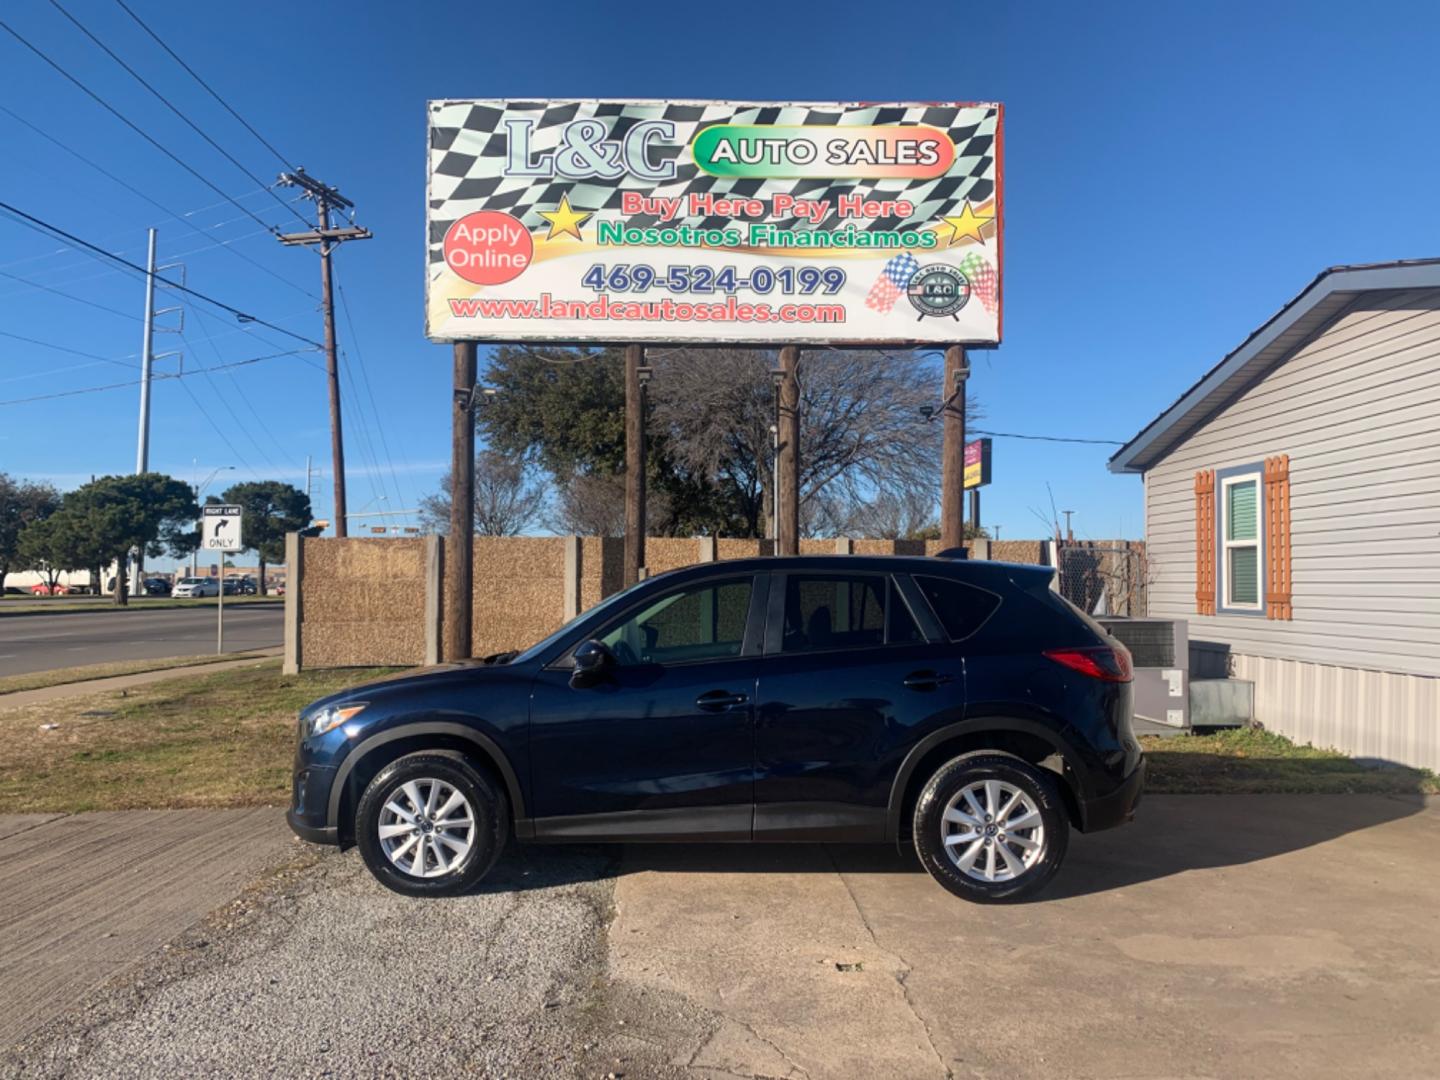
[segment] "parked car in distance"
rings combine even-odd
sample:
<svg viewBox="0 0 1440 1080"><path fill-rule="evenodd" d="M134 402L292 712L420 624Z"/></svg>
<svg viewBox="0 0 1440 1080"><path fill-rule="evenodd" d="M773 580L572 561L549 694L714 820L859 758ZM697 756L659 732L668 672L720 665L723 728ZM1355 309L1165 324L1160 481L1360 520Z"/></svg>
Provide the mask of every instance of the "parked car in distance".
<svg viewBox="0 0 1440 1080"><path fill-rule="evenodd" d="M147 596L166 596L171 595L172 589L171 583L162 578L146 578L142 584L143 594Z"/></svg>
<svg viewBox="0 0 1440 1080"><path fill-rule="evenodd" d="M219 582L214 578L186 577L178 580L171 591L171 596L177 598L191 598L219 596Z"/></svg>
<svg viewBox="0 0 1440 1080"><path fill-rule="evenodd" d="M258 591L257 583L254 577L247 575L238 578L232 579L234 583L234 593L238 595L256 595Z"/></svg>
<svg viewBox="0 0 1440 1080"><path fill-rule="evenodd" d="M60 596L67 595L68 591L67 586L56 583L53 587L47 583L41 582L30 587L30 594L37 596Z"/></svg>
<svg viewBox="0 0 1440 1080"><path fill-rule="evenodd" d="M1012 900L1033 894L1049 881L1064 859L1070 827L1094 831L1128 821L1141 797L1146 763L1131 730L1131 663L1126 648L1050 588L1050 569L948 558L817 556L725 561L664 573L616 594L527 650L380 680L323 698L300 713L289 823L306 840L357 846L370 871L387 887L410 896L452 895L472 886L489 872L510 834L524 841L869 842L912 845L926 869L950 892L975 901Z"/></svg>

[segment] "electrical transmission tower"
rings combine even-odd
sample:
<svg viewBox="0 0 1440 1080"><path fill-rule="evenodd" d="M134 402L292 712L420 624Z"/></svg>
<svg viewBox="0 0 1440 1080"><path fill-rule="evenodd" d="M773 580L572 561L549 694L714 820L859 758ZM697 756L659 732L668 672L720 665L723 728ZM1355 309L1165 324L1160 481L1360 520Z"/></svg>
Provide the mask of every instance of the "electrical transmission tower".
<svg viewBox="0 0 1440 1080"><path fill-rule="evenodd" d="M347 536L343 438L332 281L331 254L333 248L346 241L372 238L369 229L352 225L333 229L330 223L331 210L353 211L355 204L342 196L338 190L306 174L302 168L279 176L281 186L298 186L317 206L317 227L311 231L279 235L280 242L288 246L318 246L321 260L322 300L331 428L334 489L333 523L336 537Z"/></svg>

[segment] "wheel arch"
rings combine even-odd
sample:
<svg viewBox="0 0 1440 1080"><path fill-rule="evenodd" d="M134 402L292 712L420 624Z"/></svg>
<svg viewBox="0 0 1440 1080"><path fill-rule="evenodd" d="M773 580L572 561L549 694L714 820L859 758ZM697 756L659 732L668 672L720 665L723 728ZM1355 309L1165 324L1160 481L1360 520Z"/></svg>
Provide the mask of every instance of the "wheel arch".
<svg viewBox="0 0 1440 1080"><path fill-rule="evenodd" d="M916 744L904 758L893 781L887 813L886 842L899 843L909 831L909 820L924 784L942 764L962 754L985 750L1009 754L1034 765L1052 757L1058 757L1063 765L1057 774L1061 781L1058 786L1072 824L1078 827L1081 821L1080 802L1088 796L1078 754L1060 735L1047 726L1020 717L990 716L968 719L936 730Z"/></svg>
<svg viewBox="0 0 1440 1080"><path fill-rule="evenodd" d="M352 749L338 768L330 793L327 813L328 825L335 827L342 846L350 840L351 816L364 786L389 763L409 753L429 751L457 752L493 773L504 786L518 834L524 831L527 819L523 792L517 775L507 756L494 739L466 724L446 720L418 719L393 726L364 739Z"/></svg>

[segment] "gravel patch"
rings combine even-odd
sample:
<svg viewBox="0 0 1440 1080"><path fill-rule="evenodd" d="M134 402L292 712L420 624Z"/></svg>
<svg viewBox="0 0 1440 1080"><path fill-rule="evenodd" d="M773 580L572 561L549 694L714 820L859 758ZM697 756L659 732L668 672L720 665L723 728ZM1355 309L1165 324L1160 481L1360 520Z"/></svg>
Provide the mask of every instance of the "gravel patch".
<svg viewBox="0 0 1440 1080"><path fill-rule="evenodd" d="M274 1077L469 1075L488 1077L674 1077L711 1024L706 1017L610 984L604 969L615 865L610 853L581 849L512 847L478 893L449 900L415 900L397 896L373 881L356 854L312 848L134 971L85 997L66 1015L0 1057L0 1074L18 1077Z"/></svg>

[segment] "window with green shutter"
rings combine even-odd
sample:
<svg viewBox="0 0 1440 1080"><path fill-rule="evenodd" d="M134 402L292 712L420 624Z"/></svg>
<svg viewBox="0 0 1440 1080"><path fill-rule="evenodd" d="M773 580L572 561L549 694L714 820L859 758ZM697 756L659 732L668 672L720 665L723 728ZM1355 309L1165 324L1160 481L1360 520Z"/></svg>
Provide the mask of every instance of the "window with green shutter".
<svg viewBox="0 0 1440 1080"><path fill-rule="evenodd" d="M1221 478L1222 496L1220 500L1222 549L1221 554L1222 608L1259 612L1262 608L1262 541L1260 531L1260 470L1239 472Z"/></svg>

